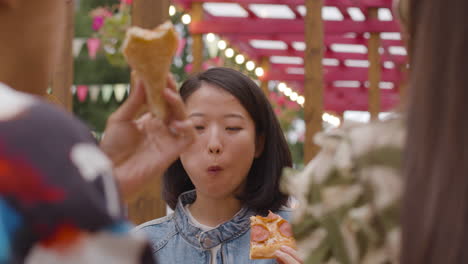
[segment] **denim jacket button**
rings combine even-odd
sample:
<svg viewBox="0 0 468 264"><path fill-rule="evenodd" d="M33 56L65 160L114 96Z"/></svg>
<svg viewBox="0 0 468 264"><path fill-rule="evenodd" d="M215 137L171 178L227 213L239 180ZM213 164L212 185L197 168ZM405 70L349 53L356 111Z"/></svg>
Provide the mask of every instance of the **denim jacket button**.
<svg viewBox="0 0 468 264"><path fill-rule="evenodd" d="M211 248L213 246L213 242L212 240L208 238L204 238L203 241L203 246L206 248Z"/></svg>

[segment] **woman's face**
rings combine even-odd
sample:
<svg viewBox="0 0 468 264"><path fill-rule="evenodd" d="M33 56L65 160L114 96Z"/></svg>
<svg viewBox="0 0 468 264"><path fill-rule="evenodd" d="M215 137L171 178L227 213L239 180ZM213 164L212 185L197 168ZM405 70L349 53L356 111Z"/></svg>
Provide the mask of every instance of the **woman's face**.
<svg viewBox="0 0 468 264"><path fill-rule="evenodd" d="M240 191L247 176L254 159L261 152L256 150L256 135L254 122L247 111L235 97L226 91L207 83L203 83L201 87L188 97L186 105L189 117L194 123L198 136L191 148L182 154L180 158L184 168L197 190L197 195L218 199L231 197Z"/></svg>

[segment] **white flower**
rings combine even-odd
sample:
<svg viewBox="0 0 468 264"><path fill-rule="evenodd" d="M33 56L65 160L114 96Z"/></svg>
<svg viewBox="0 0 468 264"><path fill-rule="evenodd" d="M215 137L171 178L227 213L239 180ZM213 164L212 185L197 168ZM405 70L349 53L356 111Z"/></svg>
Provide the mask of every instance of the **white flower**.
<svg viewBox="0 0 468 264"><path fill-rule="evenodd" d="M24 112L34 104L35 99L31 96L24 93L18 92L12 89L1 83L0 84L0 121L5 121L13 119L20 114Z"/></svg>
<svg viewBox="0 0 468 264"><path fill-rule="evenodd" d="M113 216L117 216L120 210L118 194L112 174L112 163L101 151L95 144L84 143L74 145L70 153L70 158L80 172L81 176L87 181L95 181L99 176L103 177L104 188L109 211Z"/></svg>

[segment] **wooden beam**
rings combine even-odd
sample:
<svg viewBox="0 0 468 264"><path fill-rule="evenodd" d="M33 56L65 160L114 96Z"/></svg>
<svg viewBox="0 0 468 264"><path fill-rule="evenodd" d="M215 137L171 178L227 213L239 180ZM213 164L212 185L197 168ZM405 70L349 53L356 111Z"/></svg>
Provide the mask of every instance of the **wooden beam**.
<svg viewBox="0 0 468 264"><path fill-rule="evenodd" d="M323 0L306 0L306 5L307 13L305 19L305 33L306 47L304 59L305 61L305 81L304 85L305 103L304 108L305 114L306 130L304 150L304 163L308 163L320 150L318 146L314 144L313 139L316 133L322 130L323 98L323 71L322 67L323 51L323 42L324 34L323 23L321 13L323 4Z"/></svg>
<svg viewBox="0 0 468 264"><path fill-rule="evenodd" d="M380 97L380 90L379 85L381 78L381 60L379 51L380 45L380 34L377 32L371 32L371 34L368 45L368 53L370 66L369 67L369 105L369 109L371 120L378 120L378 116L381 110ZM378 8L371 8L368 10L370 19L376 19L378 16Z"/></svg>
<svg viewBox="0 0 468 264"><path fill-rule="evenodd" d="M247 42L254 39L257 40L278 40L286 42L304 42L304 34L281 34L283 35L275 34L223 34L223 37L229 37L229 38L242 41ZM363 45L368 45L368 39L362 38L349 38L341 36L333 35L325 35L324 38L324 43L327 47L332 44L340 44ZM400 46L404 47L405 43L401 40L383 39L381 41L383 45L388 46Z"/></svg>
<svg viewBox="0 0 468 264"><path fill-rule="evenodd" d="M154 181L153 185L150 191L143 193L132 203L128 205L129 211L129 218L133 223L138 224L157 218L164 216L166 213L166 204L162 199L162 178L160 177ZM168 11L169 7L169 0L133 0L132 17L132 24L145 28L153 28L169 19Z"/></svg>
<svg viewBox="0 0 468 264"><path fill-rule="evenodd" d="M290 20L282 21L278 19L263 19L241 18L217 17L212 19L201 21L193 21L190 25L190 31L194 34L214 33L219 34L227 33L244 34L299 34L304 32L304 22L301 20ZM372 19L364 21L354 21L350 19L341 21L325 21L324 24L326 34L339 34L352 33L363 34L367 32L400 32L400 29L396 21L381 21L377 19Z"/></svg>
<svg viewBox="0 0 468 264"><path fill-rule="evenodd" d="M269 58L265 57L263 57L260 62L260 67L264 70L264 74L265 73L269 72L270 68L270 65ZM269 91L268 86L269 80L261 78L261 88L268 99L269 97Z"/></svg>
<svg viewBox="0 0 468 264"><path fill-rule="evenodd" d="M75 10L73 1L66 1L66 17L67 17L65 29L66 33L65 34L64 41L58 64L56 67L52 77L51 86L51 93L46 95L46 99L64 108L69 111L72 111L72 96L71 89L73 82L73 57L72 50L74 34L74 16Z"/></svg>
<svg viewBox="0 0 468 264"><path fill-rule="evenodd" d="M203 33L192 33L192 37L193 41L192 48L193 60L192 65L193 63L192 73L197 73L202 71L203 57ZM203 23L203 7L201 2L193 2L192 7L191 13L192 23L196 23L200 22Z"/></svg>
<svg viewBox="0 0 468 264"><path fill-rule="evenodd" d="M301 51L293 50L294 51L286 50L281 50L259 49L254 49L254 54L258 57L284 56L297 57L305 57L305 52ZM337 52L327 51L324 54L324 58L328 58L342 60L368 60L368 55L364 53ZM382 61L390 61L396 64L400 64L406 62L406 56L400 55L390 55L389 53L381 55Z"/></svg>
<svg viewBox="0 0 468 264"><path fill-rule="evenodd" d="M355 7L357 6L366 8L373 7L377 7L392 8L392 0L362 0L358 1L352 0L324 0L324 6L351 7ZM256 1L248 0L195 0L175 0L173 1L182 5L187 5L192 2L203 2L208 3L212 2L221 3L223 2L228 3L241 3L250 4L254 2L256 4L270 4L293 5L304 5L307 0L254 0Z"/></svg>
<svg viewBox="0 0 468 264"><path fill-rule="evenodd" d="M333 67L332 67L324 67L324 79L327 83L335 81L358 81L363 82L368 81L369 77L369 70L366 68ZM292 81L305 81L305 74L289 74L279 70L274 66L276 64L271 64L270 71L265 73L263 79L269 80ZM381 80L387 82L399 83L401 74L398 71L394 70L384 70L381 75L382 76ZM300 65L296 67L303 67Z"/></svg>

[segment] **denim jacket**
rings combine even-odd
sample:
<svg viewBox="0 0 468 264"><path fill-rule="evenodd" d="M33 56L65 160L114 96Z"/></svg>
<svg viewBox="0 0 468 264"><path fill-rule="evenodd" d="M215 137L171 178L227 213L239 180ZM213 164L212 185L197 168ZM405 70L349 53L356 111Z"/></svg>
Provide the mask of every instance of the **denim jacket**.
<svg viewBox="0 0 468 264"><path fill-rule="evenodd" d="M153 253L159 264L206 264L210 263L211 257L211 253L210 249L221 244L220 250L218 250L216 258L218 264L271 264L278 263L273 259L250 260L249 256L250 246L250 216L255 215L253 211L245 208L241 209L230 221L224 223L212 230L205 232L192 224L185 212L184 206L193 203L196 197L195 190L180 194L178 203L174 212L168 216L147 222L137 227L135 232L142 233L149 239ZM291 210L287 208L283 208L275 212L275 213L290 221Z"/></svg>

